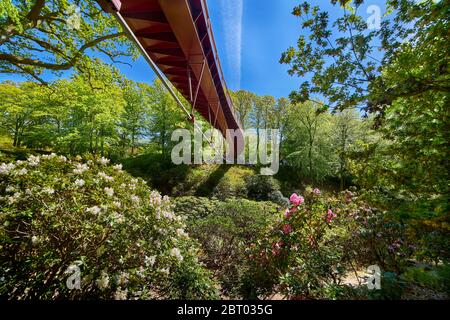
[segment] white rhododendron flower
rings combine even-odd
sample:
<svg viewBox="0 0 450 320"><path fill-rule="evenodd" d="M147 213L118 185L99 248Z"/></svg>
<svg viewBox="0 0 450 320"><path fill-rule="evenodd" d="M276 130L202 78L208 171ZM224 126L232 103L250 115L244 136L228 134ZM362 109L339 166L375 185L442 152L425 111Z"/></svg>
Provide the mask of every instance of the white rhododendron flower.
<svg viewBox="0 0 450 320"><path fill-rule="evenodd" d="M86 211L92 213L96 215L96 214L100 213L101 209L100 207L96 206L86 209Z"/></svg>
<svg viewBox="0 0 450 320"><path fill-rule="evenodd" d="M10 193L12 193L16 190L14 186L8 186L5 190L5 192Z"/></svg>
<svg viewBox="0 0 450 320"><path fill-rule="evenodd" d="M78 174L78 175L82 174L86 171L90 169L89 168L88 165L84 164L82 164L78 163L73 171L74 174Z"/></svg>
<svg viewBox="0 0 450 320"><path fill-rule="evenodd" d="M182 236L187 237L188 235L183 229L179 228L176 230L177 235L181 237Z"/></svg>
<svg viewBox="0 0 450 320"><path fill-rule="evenodd" d="M45 159L52 159L56 157L57 155L54 153L52 153L48 155L42 155L42 157L40 158Z"/></svg>
<svg viewBox="0 0 450 320"><path fill-rule="evenodd" d="M10 173L11 170L15 169L15 165L12 163L7 163L9 164L2 163L0 166L0 174L6 175Z"/></svg>
<svg viewBox="0 0 450 320"><path fill-rule="evenodd" d="M115 166L114 164L113 169L120 171L121 171L123 167L122 164L118 164L116 165Z"/></svg>
<svg viewBox="0 0 450 320"><path fill-rule="evenodd" d="M43 189L42 192L50 195L55 193L55 190L51 188L47 187Z"/></svg>
<svg viewBox="0 0 450 320"><path fill-rule="evenodd" d="M98 162L98 163L103 165L107 165L110 161L109 159L102 157L96 161Z"/></svg>
<svg viewBox="0 0 450 320"><path fill-rule="evenodd" d="M140 202L140 198L138 196L134 195L132 197L131 195L131 200L135 203L139 203Z"/></svg>
<svg viewBox="0 0 450 320"><path fill-rule="evenodd" d="M40 161L40 160L39 156L35 156L31 155L27 160L29 165L33 167L35 167L39 165Z"/></svg>
<svg viewBox="0 0 450 320"><path fill-rule="evenodd" d="M160 194L159 193L159 192L153 190L150 194L150 198L149 200L152 205L156 205L157 206L161 204L162 199Z"/></svg>
<svg viewBox="0 0 450 320"><path fill-rule="evenodd" d="M169 275L170 273L170 268L168 267L166 268L160 269L159 271L164 274Z"/></svg>
<svg viewBox="0 0 450 320"><path fill-rule="evenodd" d="M122 286L126 285L128 283L129 275L127 272L122 272L118 275L117 280L117 285Z"/></svg>
<svg viewBox="0 0 450 320"><path fill-rule="evenodd" d="M117 201L115 201L112 203L114 207L119 208L121 208L121 202Z"/></svg>
<svg viewBox="0 0 450 320"><path fill-rule="evenodd" d="M100 277L96 281L97 286L102 290L106 289L109 285L109 278L108 274L104 271L102 271Z"/></svg>
<svg viewBox="0 0 450 320"><path fill-rule="evenodd" d="M106 181L113 181L114 179L113 177L109 176L103 172L99 172L97 175L97 176Z"/></svg>
<svg viewBox="0 0 450 320"><path fill-rule="evenodd" d="M74 183L77 187L81 187L85 185L85 181L82 179L76 179Z"/></svg>
<svg viewBox="0 0 450 320"><path fill-rule="evenodd" d="M163 214L164 217L169 220L173 220L174 216L173 213L168 211L164 211Z"/></svg>
<svg viewBox="0 0 450 320"><path fill-rule="evenodd" d="M145 256L144 261L147 266L149 266L153 267L153 264L154 266L156 260L156 256L151 256L149 257Z"/></svg>
<svg viewBox="0 0 450 320"><path fill-rule="evenodd" d="M112 197L113 197L114 193L114 192L113 188L105 187L104 190L107 196Z"/></svg>
<svg viewBox="0 0 450 320"><path fill-rule="evenodd" d="M20 176L26 175L28 172L29 171L25 168L23 168L17 172L17 175Z"/></svg>
<svg viewBox="0 0 450 320"><path fill-rule="evenodd" d="M123 290L119 288L115 291L114 298L116 300L127 300L128 290L129 289L125 289Z"/></svg>
<svg viewBox="0 0 450 320"><path fill-rule="evenodd" d="M177 248L173 248L170 253L170 255L175 257L181 262L183 260L183 256L181 254L180 250Z"/></svg>
<svg viewBox="0 0 450 320"><path fill-rule="evenodd" d="M113 212L111 216L112 222L118 223L123 223L125 220L124 216L121 214L117 212ZM114 223L111 223L111 224L112 225Z"/></svg>
<svg viewBox="0 0 450 320"><path fill-rule="evenodd" d="M21 193L19 192L17 192L12 196L7 197L8 201L9 204L13 204L17 202L17 200L19 200L21 196Z"/></svg>
<svg viewBox="0 0 450 320"><path fill-rule="evenodd" d="M140 278L144 278L145 276L145 269L142 265L137 271L136 273Z"/></svg>

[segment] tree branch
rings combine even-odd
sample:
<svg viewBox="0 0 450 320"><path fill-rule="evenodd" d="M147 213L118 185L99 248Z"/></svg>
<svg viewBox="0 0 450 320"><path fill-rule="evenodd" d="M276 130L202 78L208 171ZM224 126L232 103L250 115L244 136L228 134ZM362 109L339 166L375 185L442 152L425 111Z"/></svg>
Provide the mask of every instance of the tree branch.
<svg viewBox="0 0 450 320"><path fill-rule="evenodd" d="M351 50L352 51L358 65L364 74L367 78L368 81L372 80L372 76L368 74L366 70L363 66L357 54L356 54L354 41L352 29L351 24L349 21L349 19L345 8L344 7L344 12L345 22L348 28L350 36Z"/></svg>
<svg viewBox="0 0 450 320"><path fill-rule="evenodd" d="M23 57L19 57L11 54L4 53L0 53L0 60L6 61L15 65L25 65L39 67L55 71L60 70L66 70L76 65L76 64L86 50L93 47L97 45L103 41L115 38L125 34L121 32L103 36L86 43L80 47L73 57L65 59L67 62L59 64L52 63L30 58ZM49 43L48 47L52 47Z"/></svg>
<svg viewBox="0 0 450 320"><path fill-rule="evenodd" d="M45 0L36 0L35 4L33 6L27 16L27 17L32 23L33 27L37 25L37 22L40 14L42 10L45 6Z"/></svg>

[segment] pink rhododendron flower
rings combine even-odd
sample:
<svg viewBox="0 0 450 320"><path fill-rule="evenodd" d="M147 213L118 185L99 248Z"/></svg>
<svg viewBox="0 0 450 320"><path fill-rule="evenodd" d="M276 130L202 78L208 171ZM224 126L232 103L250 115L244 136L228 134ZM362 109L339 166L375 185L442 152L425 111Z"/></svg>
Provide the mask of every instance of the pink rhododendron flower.
<svg viewBox="0 0 450 320"><path fill-rule="evenodd" d="M321 193L320 189L316 188L314 188L313 191L314 194L318 195L322 194Z"/></svg>
<svg viewBox="0 0 450 320"><path fill-rule="evenodd" d="M326 219L326 221L329 223L336 217L338 216L334 213L333 212L331 209L328 209Z"/></svg>
<svg viewBox="0 0 450 320"><path fill-rule="evenodd" d="M284 224L286 225L283 225L282 229L284 234L290 234L288 233L292 232L292 227L288 224Z"/></svg>
<svg viewBox="0 0 450 320"><path fill-rule="evenodd" d="M274 255L278 255L280 253L281 249L281 248L283 244L282 242L277 242L272 245L272 252Z"/></svg>
<svg viewBox="0 0 450 320"><path fill-rule="evenodd" d="M292 203L297 206L303 203L304 202L304 198L300 196L295 193L293 193L290 197L290 199L291 203Z"/></svg>

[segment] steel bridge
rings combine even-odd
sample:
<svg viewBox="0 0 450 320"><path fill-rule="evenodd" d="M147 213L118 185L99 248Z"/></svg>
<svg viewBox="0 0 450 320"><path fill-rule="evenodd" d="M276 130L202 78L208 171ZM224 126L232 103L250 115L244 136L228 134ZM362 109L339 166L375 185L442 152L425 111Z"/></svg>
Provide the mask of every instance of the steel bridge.
<svg viewBox="0 0 450 320"><path fill-rule="evenodd" d="M207 7L206 0L97 0L104 11L115 15L130 39L134 41L147 61L166 86L180 105L188 115L190 120L194 122L193 110L197 111L202 117L225 136L227 128L242 132L240 123L234 111L232 101L229 95L221 66L213 34ZM186 108L173 91L167 80L174 86L191 105Z"/></svg>

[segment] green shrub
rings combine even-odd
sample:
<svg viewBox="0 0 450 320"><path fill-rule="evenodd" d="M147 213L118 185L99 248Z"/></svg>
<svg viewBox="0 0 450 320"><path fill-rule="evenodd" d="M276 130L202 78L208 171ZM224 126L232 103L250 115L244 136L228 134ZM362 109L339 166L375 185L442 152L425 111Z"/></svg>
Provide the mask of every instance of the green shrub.
<svg viewBox="0 0 450 320"><path fill-rule="evenodd" d="M361 295L359 288L355 288L347 285L337 284L332 283L324 288L323 291L324 296L326 299L337 300L359 300L367 298L367 293Z"/></svg>
<svg viewBox="0 0 450 320"><path fill-rule="evenodd" d="M447 295L450 294L450 265L446 264L435 267L412 267L405 271L401 276L403 280L409 283L413 283L418 285L424 287L440 292L445 292Z"/></svg>
<svg viewBox="0 0 450 320"><path fill-rule="evenodd" d="M259 175L254 175L247 178L247 183L246 187L247 187L248 196L250 199L261 200L269 200L270 194L276 191L280 191L280 186L277 180L271 176Z"/></svg>
<svg viewBox="0 0 450 320"><path fill-rule="evenodd" d="M406 284L396 273L392 272L382 272L381 277L381 290L369 290L368 295L369 299L376 300L397 300L401 299L403 293L405 288Z"/></svg>
<svg viewBox="0 0 450 320"><path fill-rule="evenodd" d="M288 207L290 203L288 198L284 197L281 191L277 190L269 193L268 196L269 200L279 205L284 208L286 208Z"/></svg>
<svg viewBox="0 0 450 320"><path fill-rule="evenodd" d="M187 217L187 221L188 225L192 225L198 221L198 219L203 219L217 211L217 209L221 202L219 200L206 198L206 197L185 196L173 198L174 210L178 215Z"/></svg>
<svg viewBox="0 0 450 320"><path fill-rule="evenodd" d="M160 298L214 298L216 291L208 273L198 261L198 244L186 234L181 219L173 213L169 199L148 188L143 180L133 178L122 170L120 165L108 166L108 159L88 159L84 162L79 158L72 161L54 154L40 157L31 156L28 160L0 165L0 267L2 271L0 286L0 295L13 299L51 299L120 298L137 299ZM70 290L66 284L70 271L78 267L81 272L81 290Z"/></svg>
<svg viewBox="0 0 450 320"><path fill-rule="evenodd" d="M222 177L218 181L214 186L213 191L211 195L217 198L223 200L230 198L237 197L247 198L248 194L246 179L254 174L253 170L242 166L236 166L224 165L226 170Z"/></svg>
<svg viewBox="0 0 450 320"><path fill-rule="evenodd" d="M229 297L246 297L244 288L248 285L244 276L251 263L250 258L247 254L247 249L255 243L266 231L273 222L279 207L271 202L257 202L244 199L229 199L225 201L210 200L206 198L194 197L184 197L176 200L175 212L186 215L187 230L192 237L198 239L201 244L205 254L202 260L210 269L214 270L215 275L220 282L222 293Z"/></svg>

